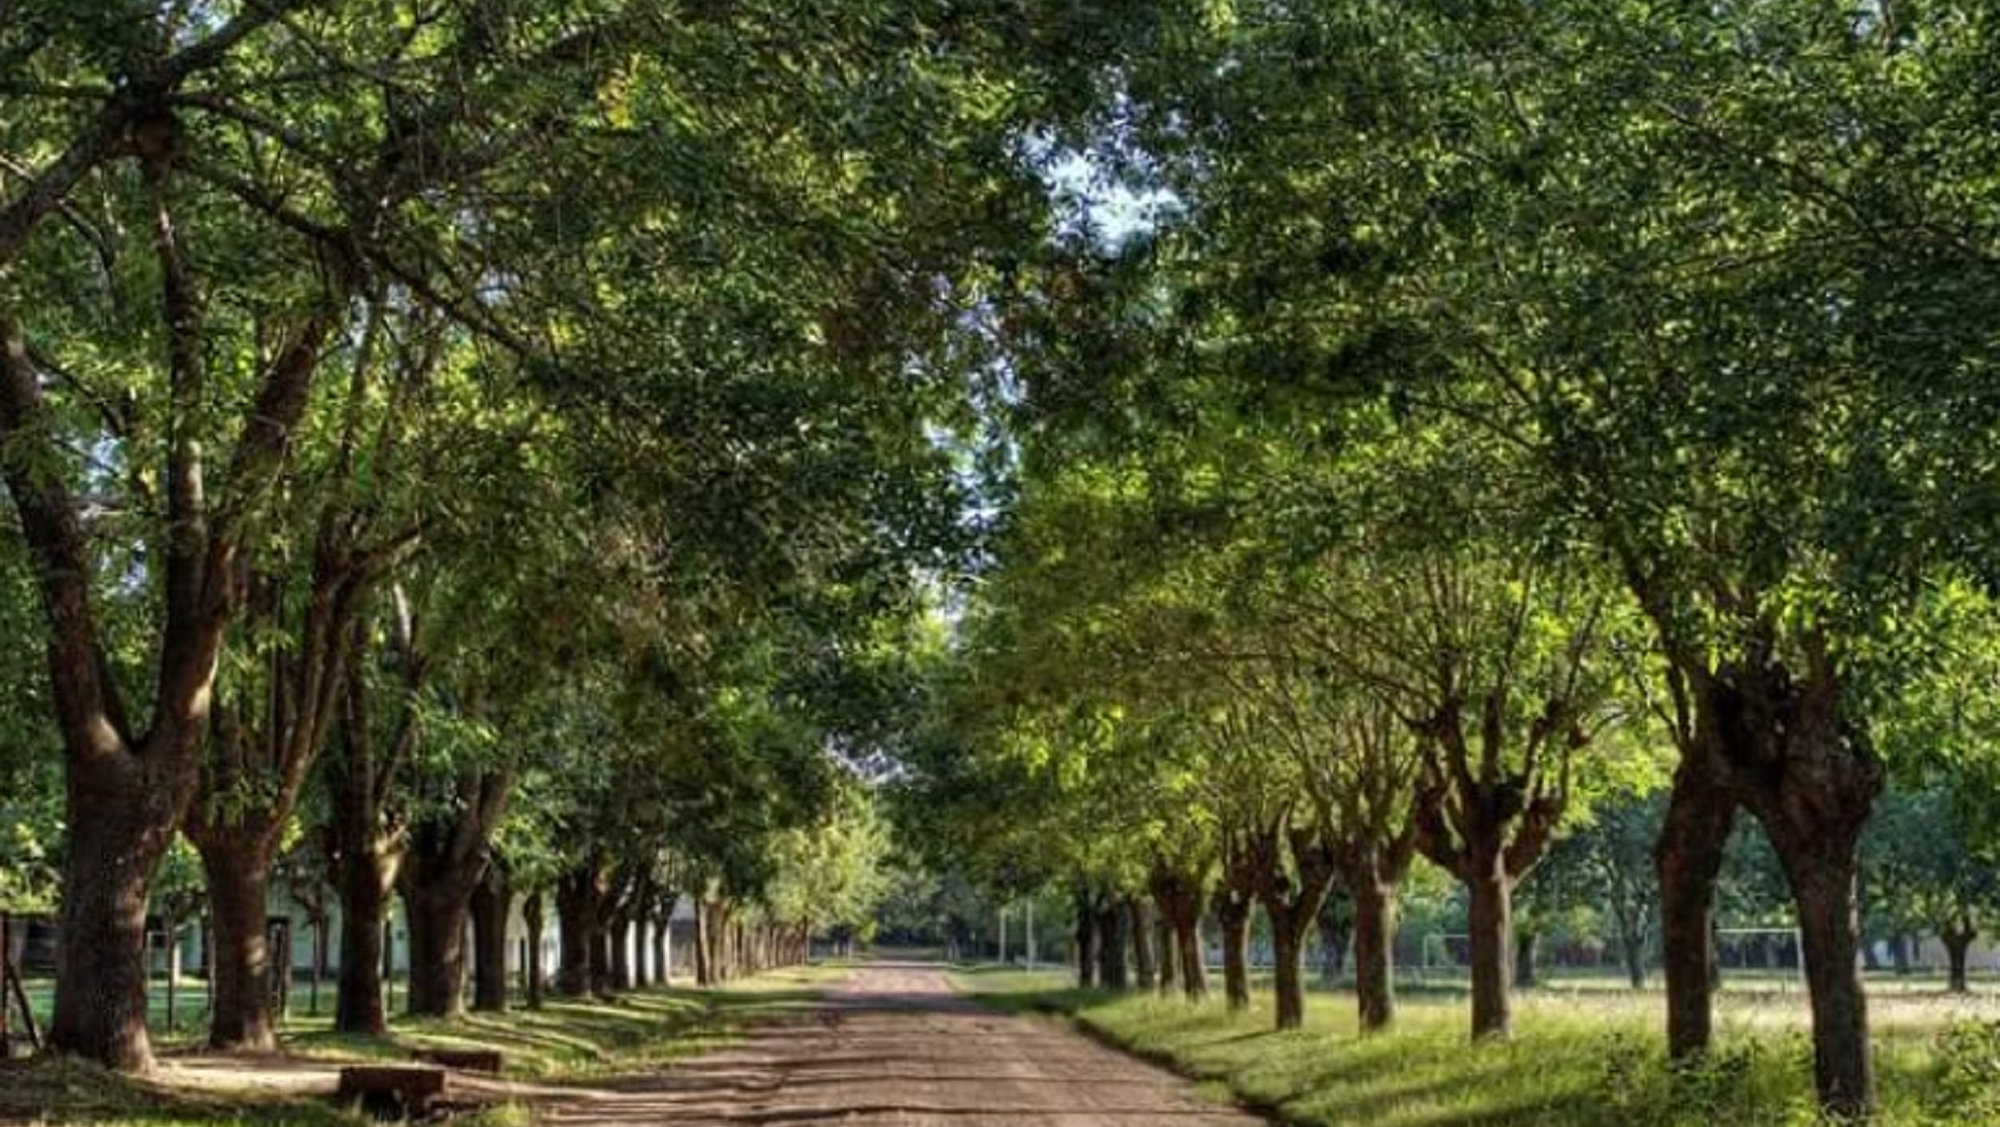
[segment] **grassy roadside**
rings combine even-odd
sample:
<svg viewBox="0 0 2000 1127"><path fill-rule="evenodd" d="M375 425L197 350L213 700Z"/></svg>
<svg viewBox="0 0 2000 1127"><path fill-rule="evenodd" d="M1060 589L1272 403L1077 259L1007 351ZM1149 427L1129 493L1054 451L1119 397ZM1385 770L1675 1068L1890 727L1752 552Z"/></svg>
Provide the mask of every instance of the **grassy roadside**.
<svg viewBox="0 0 2000 1127"><path fill-rule="evenodd" d="M1357 1028L1351 994L1314 994L1304 1030L1273 1033L1267 996L1243 1014L1230 1014L1219 1002L1190 1006L1177 1000L1074 990L1062 974L987 971L957 975L959 989L1002 1011L1066 1013L1092 1034L1194 1079L1222 1087L1241 1103L1302 1127L1786 1127L1816 1123L1811 1101L1810 1048L1791 1008L1743 998L1721 1006L1722 1046L1712 1062L1698 1071L1678 1074L1666 1068L1657 997L1589 992L1542 992L1520 998L1514 1040L1477 1046L1467 1043L1465 1005L1447 996L1406 997L1394 1032L1364 1037ZM1912 998L1885 1007L1878 1024L1878 1059L1884 1110L1877 1127L1987 1127L2000 1122L2000 1024L1971 1020L1959 1005Z"/></svg>
<svg viewBox="0 0 2000 1127"><path fill-rule="evenodd" d="M294 1019L284 1032L284 1051L294 1058L331 1064L375 1060L405 1060L422 1048L496 1049L504 1055L507 1077L543 1085L582 1085L611 1076L639 1073L729 1043L751 1025L777 1019L814 1001L822 988L847 973L841 966L814 966L777 971L714 990L672 989L633 992L613 1001L551 1001L541 1010L472 1015L455 1022L397 1018L386 1042L335 1034L328 1019ZM363 1127L374 1122L319 1100L295 1098L256 1088L192 1087L171 1077L137 1080L71 1061L42 1059L0 1064L0 1123L115 1127ZM456 1121L463 1127L519 1127L533 1118L525 1108L502 1104Z"/></svg>

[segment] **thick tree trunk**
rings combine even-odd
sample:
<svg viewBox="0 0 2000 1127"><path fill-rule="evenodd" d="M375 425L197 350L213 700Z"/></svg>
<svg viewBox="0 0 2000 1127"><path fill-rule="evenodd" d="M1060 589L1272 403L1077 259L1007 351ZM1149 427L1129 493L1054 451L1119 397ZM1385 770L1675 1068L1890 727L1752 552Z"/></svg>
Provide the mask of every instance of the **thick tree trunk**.
<svg viewBox="0 0 2000 1127"><path fill-rule="evenodd" d="M470 902L470 910L474 939L474 975L473 1010L481 1012L504 1012L508 1007L508 945L507 926L511 912L512 895L497 867L490 870L487 876L475 889Z"/></svg>
<svg viewBox="0 0 2000 1127"><path fill-rule="evenodd" d="M1191 918L1175 923L1175 938L1183 995L1191 1002L1202 1002L1207 996L1207 970L1200 915L1196 914Z"/></svg>
<svg viewBox="0 0 2000 1127"><path fill-rule="evenodd" d="M1955 994L1969 994L1968 956L1970 947L1977 935L1976 928L1949 926L1940 929L1940 939L1947 951L1949 969L1948 974L1948 991Z"/></svg>
<svg viewBox="0 0 2000 1127"><path fill-rule="evenodd" d="M1275 1023L1278 1030L1298 1029L1302 1024L1304 1013L1303 968L1303 947L1295 928L1273 925Z"/></svg>
<svg viewBox="0 0 2000 1127"><path fill-rule="evenodd" d="M1099 983L1107 990L1124 991L1130 987L1124 910L1116 896L1107 896L1098 914Z"/></svg>
<svg viewBox="0 0 2000 1127"><path fill-rule="evenodd" d="M523 915L527 939L527 957L525 963L525 999L527 1007L532 1010L542 1008L546 988L542 943L545 930L544 895L537 889L526 894L523 903Z"/></svg>
<svg viewBox="0 0 2000 1127"><path fill-rule="evenodd" d="M277 1047L272 1009L273 975L266 933L270 848L262 833L252 829L240 834L218 829L196 835L207 886L211 926L210 967L211 1008L209 1046L218 1051L272 1052Z"/></svg>
<svg viewBox="0 0 2000 1127"><path fill-rule="evenodd" d="M1517 990L1534 990L1539 985L1537 963L1541 935L1538 931L1524 928L1517 931L1514 961L1514 985Z"/></svg>
<svg viewBox="0 0 2000 1127"><path fill-rule="evenodd" d="M565 875L558 883L556 894L560 953L554 991L560 995L572 998L586 997L594 990L593 957L599 943L599 931L605 888L599 865L591 864Z"/></svg>
<svg viewBox="0 0 2000 1127"><path fill-rule="evenodd" d="M413 883L405 888L403 898L409 938L409 972L406 1012L413 1016L456 1018L464 1014L464 987L468 966L466 935L470 911L471 889L462 894L453 889Z"/></svg>
<svg viewBox="0 0 2000 1127"><path fill-rule="evenodd" d="M1713 1040L1712 998L1714 987L1714 895L1736 811L1735 798L1715 780L1717 768L1691 756L1676 770L1670 802L1654 854L1661 892L1661 928L1666 994L1669 1056L1677 1062L1706 1054Z"/></svg>
<svg viewBox="0 0 2000 1127"><path fill-rule="evenodd" d="M1858 1120L1874 1111L1874 1074L1868 1027L1866 996L1859 966L1858 841L1859 825L1847 841L1828 833L1804 841L1774 841L1797 904L1812 1013L1816 1085L1823 1109L1835 1116Z"/></svg>
<svg viewBox="0 0 2000 1127"><path fill-rule="evenodd" d="M123 764L116 770L91 770L72 762L67 773L67 810L91 812L89 817L71 819L64 875L55 1005L47 1040L53 1051L83 1057L122 1071L149 1072L154 1063L147 1027L147 977L145 924L150 886L187 798L161 794L148 796L146 772Z"/></svg>
<svg viewBox="0 0 2000 1127"><path fill-rule="evenodd" d="M1129 930L1132 942L1137 988L1149 992L1157 989L1159 978L1159 962L1154 941L1154 930L1146 901L1137 895L1126 898Z"/></svg>
<svg viewBox="0 0 2000 1127"><path fill-rule="evenodd" d="M1511 906L1513 878L1507 874L1498 847L1477 851L1483 855L1466 881L1469 900L1468 918L1472 992L1472 1035L1477 1039L1505 1037L1511 1034L1512 935Z"/></svg>
<svg viewBox="0 0 2000 1127"><path fill-rule="evenodd" d="M1250 1003L1249 974L1249 942L1251 911L1249 899L1231 895L1226 891L1216 899L1216 913L1222 947L1225 997L1229 1010L1246 1010Z"/></svg>
<svg viewBox="0 0 2000 1127"><path fill-rule="evenodd" d="M391 859L374 852L344 854L338 872L341 909L340 951L335 1020L335 1031L373 1037L386 1037L387 1028L384 992L385 932L390 906L390 889L393 883Z"/></svg>
<svg viewBox="0 0 2000 1127"><path fill-rule="evenodd" d="M1364 1030L1381 1030L1391 1025L1395 1014L1394 971L1395 891L1372 881L1353 888L1354 906L1353 941L1354 974L1360 1023Z"/></svg>
<svg viewBox="0 0 2000 1127"><path fill-rule="evenodd" d="M1331 889L1335 874L1334 858L1315 831L1279 824L1247 837L1245 844L1245 865L1254 870L1253 883L1268 920L1273 940L1275 1019L1278 1030L1296 1029L1304 1023L1304 942Z"/></svg>

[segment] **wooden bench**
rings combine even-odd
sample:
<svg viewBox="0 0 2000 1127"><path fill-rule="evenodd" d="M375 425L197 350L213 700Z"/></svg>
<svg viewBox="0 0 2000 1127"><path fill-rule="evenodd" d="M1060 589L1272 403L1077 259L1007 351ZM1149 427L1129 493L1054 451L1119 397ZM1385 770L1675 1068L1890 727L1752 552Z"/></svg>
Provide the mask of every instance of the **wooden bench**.
<svg viewBox="0 0 2000 1127"><path fill-rule="evenodd" d="M446 1068L479 1073L498 1074L503 1070L503 1054L497 1049L469 1049L431 1048L416 1050L413 1054L414 1059Z"/></svg>
<svg viewBox="0 0 2000 1127"><path fill-rule="evenodd" d="M445 1094L448 1075L443 1068L431 1066L351 1066L340 1069L337 1097L344 1102L356 1103L369 1114L382 1118L416 1118L426 1115Z"/></svg>

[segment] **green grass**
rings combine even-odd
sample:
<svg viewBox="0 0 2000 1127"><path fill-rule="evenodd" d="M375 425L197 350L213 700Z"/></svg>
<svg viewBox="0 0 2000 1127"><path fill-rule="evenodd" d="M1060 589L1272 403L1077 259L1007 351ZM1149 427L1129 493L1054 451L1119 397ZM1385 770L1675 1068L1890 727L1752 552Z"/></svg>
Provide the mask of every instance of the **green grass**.
<svg viewBox="0 0 2000 1127"><path fill-rule="evenodd" d="M287 1053L327 1061L404 1060L421 1048L498 1049L509 1076L546 1085L584 1084L610 1076L636 1074L729 1043L754 1024L783 1018L817 1000L823 987L845 975L846 967L826 965L786 969L711 990L663 989L631 992L614 1001L549 1000L543 1009L469 1015L458 1021L400 1018L392 1020L388 1041L332 1033L329 1018L292 1017L281 1036ZM287 1100L267 1092L194 1090L117 1075L70 1061L45 1059L0 1065L0 1123L89 1124L93 1127L360 1127L368 1121L323 1102ZM467 1127L525 1127L533 1121L532 1108L503 1102L454 1121Z"/></svg>
<svg viewBox="0 0 2000 1127"><path fill-rule="evenodd" d="M711 990L680 988L634 991L613 1001L549 999L539 1011L517 1007L502 1014L470 1014L454 1022L403 1017L392 1019L389 1043L331 1032L328 1019L295 1019L287 1025L286 1048L301 1055L340 1058L407 1058L412 1050L431 1048L500 1050L508 1076L545 1082L578 1082L648 1069L728 1043L751 1024L776 1019L811 1004L824 986L847 973L844 967L824 965L785 969Z"/></svg>
<svg viewBox="0 0 2000 1127"><path fill-rule="evenodd" d="M133 1127L369 1127L371 1120L327 1102L276 1098L269 1094L195 1092L121 1075L70 1060L43 1058L0 1063L0 1122L57 1125L83 1124Z"/></svg>
<svg viewBox="0 0 2000 1127"><path fill-rule="evenodd" d="M1405 995L1396 1030L1372 1036L1359 1033L1351 993L1314 993L1304 1030L1273 1033L1268 997L1260 994L1250 1012L1232 1015L1216 1002L1193 1006L1174 999L1074 990L1062 974L960 974L959 986L994 1007L1015 1012L1055 1010L1070 1014L1088 1031L1290 1123L1326 1127L1777 1127L1815 1122L1803 1000L1742 993L1719 1002L1719 1052L1702 1068L1678 1073L1665 1066L1660 997L1592 988L1532 992L1517 999L1516 1036L1507 1042L1471 1045L1464 1001L1444 992ZM2000 1007L1991 996L1971 1002L1912 992L1878 999L1875 1009L1883 1127L1987 1127L2000 1121Z"/></svg>

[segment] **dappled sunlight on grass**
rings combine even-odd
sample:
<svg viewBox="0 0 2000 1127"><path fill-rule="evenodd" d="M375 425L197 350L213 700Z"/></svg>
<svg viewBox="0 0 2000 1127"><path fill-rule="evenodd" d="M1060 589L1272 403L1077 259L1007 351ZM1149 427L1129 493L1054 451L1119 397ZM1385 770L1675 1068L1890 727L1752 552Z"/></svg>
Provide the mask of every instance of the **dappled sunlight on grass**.
<svg viewBox="0 0 2000 1127"><path fill-rule="evenodd" d="M321 1101L273 1098L269 1093L235 1094L173 1088L152 1081L114 1074L99 1067L61 1058L0 1063L0 1122L45 1124L114 1123L161 1127L203 1124L235 1124L244 1127L361 1127L370 1121Z"/></svg>
<svg viewBox="0 0 2000 1127"><path fill-rule="evenodd" d="M1294 1123L1346 1127L1772 1127L1815 1122L1804 998L1741 993L1724 997L1717 1010L1723 1037L1713 1060L1698 1068L1679 1073L1665 1066L1660 997L1651 993L1557 990L1525 994L1517 1000L1516 1035L1512 1040L1471 1045L1466 1005L1447 991L1404 997L1396 1030L1367 1036L1359 1032L1351 993L1314 993L1303 1030L1272 1032L1269 997L1260 994L1247 1014L1230 1014L1218 1000L1194 1006L1175 999L1074 990L1040 976L1045 989L994 989L990 975L961 976L960 988L1009 1011L1059 1010L1075 1014L1088 1030L1191 1077L1225 1085L1238 1100ZM1975 1018L1993 1019L2000 1002L1990 995L1968 1001L1912 991L1878 1000L1878 1057L1886 1127L1971 1127L1992 1123L1963 1090L1939 1081L1967 1066L2000 1095L2000 1079L1983 1056L1985 1041L1970 1054L1948 1046L1950 1031Z"/></svg>

